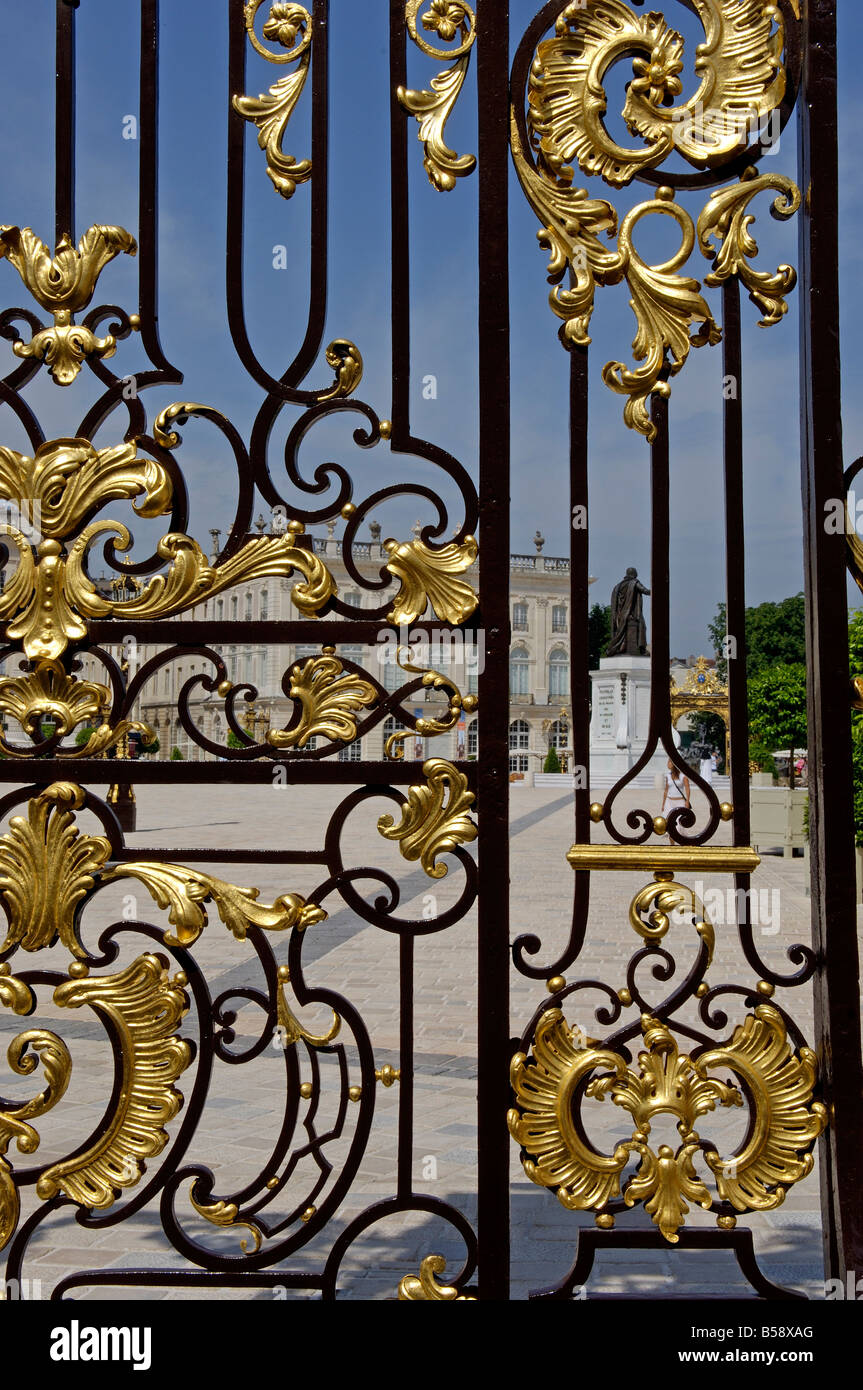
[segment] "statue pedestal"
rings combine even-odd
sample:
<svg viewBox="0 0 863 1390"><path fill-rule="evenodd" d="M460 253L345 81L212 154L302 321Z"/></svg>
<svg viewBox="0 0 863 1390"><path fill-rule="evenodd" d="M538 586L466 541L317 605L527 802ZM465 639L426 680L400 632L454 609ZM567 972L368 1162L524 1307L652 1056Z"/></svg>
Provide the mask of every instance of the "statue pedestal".
<svg viewBox="0 0 863 1390"><path fill-rule="evenodd" d="M592 709L590 729L590 787L611 786L636 763L646 747L650 708L650 658L645 656L615 656L600 659L599 670L590 672L592 687ZM657 775L666 772L667 754L661 746L640 773L634 785L642 787L653 786Z"/></svg>

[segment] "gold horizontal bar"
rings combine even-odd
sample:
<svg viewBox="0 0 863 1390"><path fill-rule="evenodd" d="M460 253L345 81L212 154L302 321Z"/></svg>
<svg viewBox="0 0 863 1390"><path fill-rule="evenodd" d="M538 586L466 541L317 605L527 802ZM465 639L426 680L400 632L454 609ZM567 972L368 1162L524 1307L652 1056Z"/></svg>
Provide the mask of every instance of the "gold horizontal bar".
<svg viewBox="0 0 863 1390"><path fill-rule="evenodd" d="M760 865L760 857L752 847L671 846L623 845L617 844L575 844L567 853L567 858L573 870L607 870L658 871L698 870L715 873L751 873Z"/></svg>

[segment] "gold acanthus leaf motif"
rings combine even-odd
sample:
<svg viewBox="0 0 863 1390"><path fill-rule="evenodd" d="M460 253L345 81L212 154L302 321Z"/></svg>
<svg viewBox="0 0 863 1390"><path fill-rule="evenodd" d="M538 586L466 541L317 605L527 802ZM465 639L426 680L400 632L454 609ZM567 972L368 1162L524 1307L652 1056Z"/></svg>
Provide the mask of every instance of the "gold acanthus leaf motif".
<svg viewBox="0 0 863 1390"><path fill-rule="evenodd" d="M20 340L13 343L13 353L22 358L34 357L46 362L52 377L59 385L69 385L77 376L87 357L105 358L114 355L117 341L112 334L98 339L90 329L73 322L72 315L86 306L92 297L99 275L106 264L119 254L136 255L137 245L130 233L118 226L94 225L82 236L76 250L66 233L60 240L53 258L48 248L30 229L13 226L0 226L0 259L6 257L18 271L26 287L43 308L54 314L54 326L40 331L26 344ZM137 316L133 316L132 325L138 327Z"/></svg>
<svg viewBox="0 0 863 1390"><path fill-rule="evenodd" d="M468 790L468 777L444 759L429 759L422 765L427 784L410 786L398 825L390 814L383 815L378 821L378 830L384 838L398 843L402 856L409 861L419 860L427 876L437 879L442 878L448 873L447 865L437 862L439 854L452 852L458 845L474 841L478 830L468 813L475 800L474 794Z"/></svg>
<svg viewBox="0 0 863 1390"><path fill-rule="evenodd" d="M464 84L470 61L470 51L476 39L476 18L470 6L462 0L431 0L430 8L421 15L423 28L448 42L459 36L460 42L455 49L448 50L432 47L417 28L417 18L424 0L406 0L405 23L411 38L426 56L453 59L452 65L431 79L430 89L412 90L400 85L396 93L399 103L408 114L415 117L419 125L418 138L424 149L424 166L431 185L439 191L453 191L459 178L469 175L477 165L475 156L468 154L460 156L446 144L445 128Z"/></svg>
<svg viewBox="0 0 863 1390"><path fill-rule="evenodd" d="M827 1127L827 1107L811 1100L817 1076L817 1057L809 1048L801 1048L796 1056L791 1049L782 1015L772 1005L762 1004L737 1027L729 1044L701 1053L692 1064L700 1076L709 1068L727 1066L742 1079L752 1100L755 1121L739 1153L723 1160L715 1151L708 1150L704 1157L715 1175L719 1194L740 1210L769 1210L784 1202L787 1188L809 1174L813 1166L812 1153L805 1152Z"/></svg>
<svg viewBox="0 0 863 1390"><path fill-rule="evenodd" d="M94 521L77 532L83 520L110 499L144 497L134 508L140 516L156 516L170 509L172 490L167 469L151 460L138 458L133 443L97 453L86 440L53 440L41 447L32 461L9 450L0 451L0 485L21 509L20 524L43 535L33 555L32 536L9 521L0 521L0 529L18 552L17 565L0 597L0 620L7 619L6 638L22 643L26 656L31 660L58 660L71 642L87 638L86 619L117 617L152 619L173 616L234 585L265 576L286 577L297 570L304 578L292 588L293 601L305 616L315 616L336 591L335 581L321 558L296 543L305 530L302 522L290 521L284 535L251 537L222 564L211 565L198 543L182 533L169 533L158 542L157 553L168 566L167 573L151 577L132 600L112 600L99 593L86 572L87 555L99 535L115 534L114 548L121 553L131 547L131 534L124 524L110 520ZM32 467L37 493L26 492L27 466ZM62 544L78 532L67 553Z"/></svg>
<svg viewBox="0 0 863 1390"><path fill-rule="evenodd" d="M522 1148L522 1163L530 1180L555 1190L563 1206L599 1210L620 1193L620 1176L632 1152L640 1156L640 1165L622 1193L627 1206L641 1200L666 1240L675 1244L690 1201L710 1208L712 1197L695 1172L693 1160L700 1148L716 1179L718 1194L741 1210L766 1209L780 1204L787 1188L812 1169L811 1146L826 1124L826 1107L812 1099L816 1076L815 1056L808 1048L793 1056L781 1014L772 1006L762 1005L739 1026L728 1043L692 1058L681 1053L666 1024L645 1014L641 1020L646 1050L639 1054L637 1072L615 1051L579 1046L560 1009L547 1009L536 1026L532 1056L519 1053L511 1064L511 1079L518 1106L508 1116L510 1131ZM743 1080L751 1113L749 1131L740 1152L729 1161L701 1142L694 1126L697 1119L717 1106L742 1106L744 1094L735 1086L706 1075L709 1068L728 1067ZM631 1140L617 1146L613 1155L600 1154L588 1144L576 1112L586 1098L601 1101L607 1096L632 1115L635 1127ZM655 1116L666 1113L675 1116L682 1141L677 1153L664 1144L654 1153L647 1140Z"/></svg>
<svg viewBox="0 0 863 1390"><path fill-rule="evenodd" d="M31 1029L16 1036L9 1045L7 1055L11 1069L19 1076L30 1075L41 1060L47 1085L34 1099L0 1112L0 1250L5 1247L17 1227L20 1211L20 1200L11 1165L5 1157L10 1142L13 1138L20 1153L34 1153L40 1142L40 1136L30 1121L50 1111L58 1102L66 1091L71 1073L71 1058L65 1044L53 1033L40 1029Z"/></svg>
<svg viewBox="0 0 863 1390"><path fill-rule="evenodd" d="M378 692L372 684L351 672L345 673L334 647L324 646L320 657L312 658L292 667L289 696L300 704L300 718L294 727L267 732L267 743L276 748L305 747L311 739L319 736L331 740L351 742L356 738L357 726L356 715L362 709L374 705L378 699Z"/></svg>
<svg viewBox="0 0 863 1390"><path fill-rule="evenodd" d="M549 296L550 309L564 321L560 334L565 345L587 345L597 285L615 285L625 278L633 295L630 302L638 324L632 350L641 368L629 369L621 362L608 362L601 373L607 386L629 398L624 408L624 421L652 442L657 432L647 409L652 394L668 397L671 389L666 378L681 371L692 347L718 343L722 336L700 291L699 281L676 273L686 264L695 243L695 229L689 214L674 202L671 189L661 188L656 198L638 205L627 214L621 225L616 249L600 242L599 233L616 234L618 214L606 199L589 199L586 191L540 176L523 150L513 112L510 132L514 161L526 197L544 226L537 239L551 252L547 276L554 287ZM666 215L677 221L682 233L681 247L669 261L657 266L646 265L633 246L633 231L639 220L650 214ZM571 283L565 288L560 285L568 270ZM702 325L691 335L693 324Z"/></svg>
<svg viewBox="0 0 863 1390"><path fill-rule="evenodd" d="M84 790L71 783L54 783L28 802L27 817L12 817L8 831L0 838L0 894L10 923L1 951L17 946L32 952L52 945L58 940L75 956L86 955L77 935L76 920L79 905L92 889L112 850L108 839L81 833L75 823L74 810L84 806Z"/></svg>
<svg viewBox="0 0 863 1390"><path fill-rule="evenodd" d="M749 230L755 218L746 212L752 199L765 190L774 190L779 194L772 206L772 216L785 221L797 212L802 204L800 190L789 177L775 173L760 174L751 167L743 176L739 184L714 192L698 219L698 241L703 254L714 262L712 271L704 278L707 285L716 286L737 275L762 313L761 325L767 327L780 322L788 307L785 296L793 290L797 282L796 270L787 264L780 265L775 273L755 271L748 259L758 254L758 246ZM711 246L712 239L719 243L718 250Z"/></svg>
<svg viewBox="0 0 863 1390"><path fill-rule="evenodd" d="M439 191L453 191L459 178L468 175L476 168L476 157L471 154L459 155L447 145L444 135L446 123L453 110L465 81L470 59L469 54L464 54L453 66L431 79L431 90L415 90L399 86L397 90L398 100L407 113L416 117L419 124L418 137L424 148L423 164L432 186Z"/></svg>
<svg viewBox="0 0 863 1390"><path fill-rule="evenodd" d="M208 874L181 865L132 861L116 864L101 876L104 883L124 878L135 878L143 884L159 907L167 910L176 934L166 933L164 940L167 946L188 948L198 939L208 920L203 904L209 901L214 903L221 919L237 939L243 940L251 926L270 931L303 930L327 917L326 911L297 894L291 893L279 896L272 905L258 902L260 889L239 887Z"/></svg>
<svg viewBox="0 0 863 1390"><path fill-rule="evenodd" d="M603 381L614 391L629 396L623 411L626 424L653 442L657 432L647 407L651 394L668 397L672 391L663 374L674 376L682 370L692 346L716 345L721 339L721 332L714 321L696 279L676 273L688 260L694 245L695 229L687 212L671 200L671 190L660 189L657 199L635 206L622 221L618 240L619 256L632 296L630 303L639 326L632 346L636 361L645 365L632 370L620 362L609 362L602 370ZM652 213L674 217L682 232L681 247L666 263L649 267L636 252L631 235L640 219ZM702 325L693 335L689 330L694 324Z"/></svg>
<svg viewBox="0 0 863 1390"><path fill-rule="evenodd" d="M263 1234L260 1228L253 1222L240 1219L237 1204L221 1200L208 1204L196 1199L196 1185L193 1185L190 1195L190 1202L199 1215L217 1227L248 1231L251 1242L250 1250L248 1238L241 1238L240 1245L243 1252L256 1253L261 1247Z"/></svg>
<svg viewBox="0 0 863 1390"><path fill-rule="evenodd" d="M397 626L412 624L424 614L429 602L439 620L460 625L472 615L478 605L478 596L470 585L457 577L474 565L478 552L476 538L467 534L460 543L450 542L435 550L419 540L400 544L391 538L384 541L384 548L388 555L387 570L401 581L401 587L387 616L387 622Z"/></svg>
<svg viewBox="0 0 863 1390"><path fill-rule="evenodd" d="M86 520L110 501L131 500L134 512L144 518L153 518L171 511L173 487L168 469L155 460L139 456L134 441L99 450L84 438L62 438L42 442L32 458L0 446L0 496L15 503L20 530L29 532L31 539L63 540L75 534Z"/></svg>
<svg viewBox="0 0 863 1390"><path fill-rule="evenodd" d="M81 1153L48 1167L37 1181L36 1192L44 1201L61 1192L84 1207L103 1209L113 1204L122 1189L137 1185L148 1159L159 1154L168 1142L167 1123L179 1112L183 1097L173 1084L192 1061L191 1045L177 1036L177 1029L190 1004L181 984L168 979L164 957L146 953L115 975L73 979L55 988L53 1001L62 1008L76 1008L86 1004L102 1017L117 1046L122 1065L122 1082L117 1103L102 1134Z"/></svg>
<svg viewBox="0 0 863 1390"><path fill-rule="evenodd" d="M65 757L94 757L118 743L121 738L133 730L141 733L146 743L155 741L155 730L141 721L124 719L112 726L107 719L111 704L111 691L102 684L79 680L67 673L59 661L40 661L33 672L0 678L0 713L16 720L27 734L35 737L46 717L52 719L57 736L67 736L81 723L100 721L83 746L62 750ZM34 750L11 746L0 734L0 748L7 757L21 758L31 756Z"/></svg>
<svg viewBox="0 0 863 1390"><path fill-rule="evenodd" d="M694 0L694 7L705 29L705 42L698 46L694 69L701 83L687 102L673 104L682 91L684 41L655 10L640 16L621 0L573 0L557 18L554 37L539 43L530 76L528 123L541 160L553 177L571 176L571 163L576 160L585 173L598 174L614 186L626 185L642 169L658 166L675 150L697 168L719 166L741 151L761 120L780 105L785 92L786 76L782 61L785 39L784 21L778 6L765 0ZM603 121L608 105L603 81L612 65L628 57L633 58L633 78L627 85L622 117L630 130L648 143L641 149L624 148L611 137Z"/></svg>
<svg viewBox="0 0 863 1390"><path fill-rule="evenodd" d="M277 64L299 59L297 69L276 81L267 91L256 98L237 94L231 99L234 110L257 127L259 145L265 154L268 177L283 198L292 198L298 184L308 181L313 173L311 160L297 160L283 150L283 140L289 123L306 82L310 62L313 33L311 15L301 4L274 4L263 30L264 36L289 48L299 34L303 37L289 53L276 55L258 43L254 31L254 19L261 0L257 3L246 4L245 17L249 40L262 56Z"/></svg>
<svg viewBox="0 0 863 1390"><path fill-rule="evenodd" d="M460 1294L457 1287L438 1283L436 1276L444 1273L447 1261L442 1255L433 1254L422 1258L419 1277L410 1275L404 1277L400 1282L398 1288L398 1301L478 1301L471 1295Z"/></svg>

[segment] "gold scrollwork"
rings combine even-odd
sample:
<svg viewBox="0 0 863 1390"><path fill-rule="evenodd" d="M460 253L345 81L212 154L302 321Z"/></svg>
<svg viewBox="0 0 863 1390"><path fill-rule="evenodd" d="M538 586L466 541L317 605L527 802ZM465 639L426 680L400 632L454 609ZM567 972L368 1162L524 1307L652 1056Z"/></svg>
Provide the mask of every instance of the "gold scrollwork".
<svg viewBox="0 0 863 1390"><path fill-rule="evenodd" d="M65 757L93 757L112 747L132 730L143 734L145 742L153 742L156 730L141 721L124 719L112 726L107 719L111 703L111 692L103 684L78 680L67 673L59 661L39 661L32 672L0 678L0 713L15 719L26 733L35 737L46 719L52 721L54 732L61 737L69 734L81 723L98 721L98 726L81 746L62 750ZM32 755L32 751L10 745L0 733L0 749L6 757L21 758Z"/></svg>
<svg viewBox="0 0 863 1390"><path fill-rule="evenodd" d="M356 716L359 711L376 703L379 694L372 684L351 672L344 673L344 667L331 646L324 646L320 657L312 658L292 667L289 697L299 703L301 712L299 721L294 727L280 730L269 730L266 741L275 748L305 747L311 739L320 736L332 741L352 742L356 737L357 727Z"/></svg>
<svg viewBox="0 0 863 1390"><path fill-rule="evenodd" d="M65 1044L53 1033L40 1029L32 1029L17 1035L9 1045L7 1055L11 1069L18 1075L25 1076L34 1072L38 1059L42 1064L46 1081L46 1088L30 1101L0 1112L0 1251L6 1245L17 1227L20 1211L20 1201L11 1166L5 1158L10 1141L14 1138L19 1152L31 1154L39 1147L40 1136L29 1121L50 1111L64 1095L70 1078L72 1062Z"/></svg>
<svg viewBox="0 0 863 1390"><path fill-rule="evenodd" d="M470 6L460 0L431 0L429 8L421 17L423 27L448 42L459 34L461 41L457 48L448 51L434 48L425 41L417 28L418 11L427 0L408 0L406 7L406 25L411 38L427 56L454 59L453 65L431 79L431 90L412 90L400 85L397 90L398 101L406 112L416 118L419 124L418 137L424 148L424 166L432 186L439 191L453 191L459 178L470 174L476 166L476 157L467 153L460 156L446 144L445 128L463 87L470 62L470 50L476 38L476 18Z"/></svg>
<svg viewBox="0 0 863 1390"><path fill-rule="evenodd" d="M142 883L160 908L167 909L176 934L167 933L164 938L166 945L187 948L197 940L209 920L202 904L212 900L222 921L237 939L244 940L250 927L279 932L294 929L303 931L309 926L326 918L326 911L293 892L279 896L272 904L258 903L260 889L241 887L185 866L164 863L131 861L117 864L102 874L103 883L131 877Z"/></svg>
<svg viewBox="0 0 863 1390"><path fill-rule="evenodd" d="M557 18L554 37L539 43L530 76L528 121L542 160L554 177L572 176L571 161L577 161L584 173L601 175L610 185L623 186L643 169L657 167L675 150L699 168L719 166L745 147L748 135L782 102L787 81L782 60L786 28L778 6L765 0L694 0L694 7L704 27L706 41L698 46L695 67L701 83L688 102L673 104L682 91L684 39L655 11L639 15L621 0L573 0ZM622 117L630 131L647 142L643 149L627 149L612 139L603 121L608 105L603 81L611 66L628 56L633 58L633 78L627 85Z"/></svg>
<svg viewBox="0 0 863 1390"><path fill-rule="evenodd" d="M418 718L413 729L398 730L387 738L385 745L385 756L395 761L401 760L404 755L404 742L415 734L424 737L434 737L455 728L463 712L470 713L477 709L478 697L469 694L463 696L450 677L434 670L427 670L412 663L403 653L403 649L399 648L396 653L397 663L404 671L423 675L423 685L438 690L448 690L450 695L448 707L443 715Z"/></svg>
<svg viewBox="0 0 863 1390"><path fill-rule="evenodd" d="M398 1301L478 1301L471 1295L461 1294L457 1287L438 1283L436 1276L444 1272L447 1262L444 1256L433 1254L422 1259L419 1277L410 1275L404 1277L400 1282L398 1288Z"/></svg>
<svg viewBox="0 0 863 1390"><path fill-rule="evenodd" d="M190 1004L183 988L187 978L180 973L173 982L167 978L163 957L148 953L135 960L128 968L114 975L69 980L54 990L54 1003L63 1008L77 1008L85 1004L100 1014L117 1042L122 1062L122 1085L105 1131L84 1151L45 1169L37 1183L37 1195L46 1200L61 1192L84 1207L103 1209L113 1204L122 1189L137 1185L149 1158L159 1155L169 1140L165 1126L178 1112L184 1099L173 1083L193 1060L189 1043L177 1037L177 1029Z"/></svg>
<svg viewBox="0 0 863 1390"><path fill-rule="evenodd" d="M600 1210L621 1192L621 1176L631 1154L639 1155L639 1166L622 1191L627 1206L641 1201L666 1240L675 1244L691 1202L709 1209L712 1195L695 1171L694 1160L702 1148L720 1195L740 1211L778 1207L788 1188L812 1170L811 1148L827 1121L825 1105L812 1101L817 1063L809 1048L793 1055L781 1014L772 1005L762 1004L737 1027L728 1042L693 1059L681 1053L667 1025L645 1014L641 1021L646 1050L639 1054L637 1072L615 1051L582 1045L558 1008L545 1011L536 1027L531 1056L519 1052L511 1063L511 1080L518 1104L507 1116L511 1134L522 1147L522 1163L530 1180L554 1190L566 1208ZM588 1140L575 1112L586 1099L602 1101L606 1096L632 1116L635 1127L631 1139L617 1145L612 1155L599 1153ZM712 1145L703 1145L694 1127L698 1118L720 1106L743 1106L745 1093L751 1114L749 1131L736 1155L723 1159ZM661 1113L674 1115L682 1141L676 1152L666 1144L653 1151L648 1142L652 1120ZM743 1080L744 1090L706 1074L717 1067L727 1067Z"/></svg>
<svg viewBox="0 0 863 1390"><path fill-rule="evenodd" d="M670 882L670 875L660 872L656 876L657 882L647 885L630 901L629 920L632 927L647 942L658 942L667 934L672 920L671 913L688 916L698 935L705 943L708 953L704 969L708 970L712 962L715 945L715 929L706 912L702 902L688 885Z"/></svg>
<svg viewBox="0 0 863 1390"><path fill-rule="evenodd" d="M692 347L718 343L722 337L694 278L681 274L695 244L695 229L688 213L674 202L671 188L660 187L655 198L631 209L622 220L616 248L600 240L600 234L617 235L618 215L609 200L589 198L586 190L573 187L572 160L613 184L626 184L641 168L660 164L674 149L699 166L719 165L741 147L747 130L781 102L786 80L781 60L785 25L777 7L759 0L694 0L708 36L695 61L703 83L691 101L677 108L663 105L680 92L682 40L655 11L639 17L620 0L589 0L567 6L557 21L556 37L538 44L529 86L528 131L537 159L523 145L514 107L511 113L511 149L523 192L542 224L538 241L549 250L550 307L563 322L561 333L565 345L587 345L596 287L627 281L638 326L633 349L638 368L612 361L603 368L603 380L613 390L628 397L624 410L625 423L652 441L657 435L647 407L651 395L669 396L668 379L681 371ZM706 281L714 286L737 274L764 315L764 327L780 321L796 277L790 266L780 266L775 275L754 270L747 259L757 253L745 207L758 191L773 187L782 195L774 204L775 215L788 218L799 208L800 194L790 179L748 171L740 184L712 195L698 222L700 250L715 263ZM602 122L607 103L601 80L611 63L642 49L647 56L634 58L635 78L628 86L624 116L631 128L650 142L643 151L627 151L611 140ZM681 248L664 264L647 265L634 248L632 234L640 219L652 213L674 217L681 231ZM714 237L721 242L717 255L710 244ZM703 120L705 102L712 120Z"/></svg>
<svg viewBox="0 0 863 1390"><path fill-rule="evenodd" d="M443 878L448 872L447 865L437 862L439 855L454 850L458 845L470 842L476 838L477 828L468 813L475 800L474 794L468 790L468 777L444 759L429 759L422 765L427 784L410 786L398 825L390 814L382 815L378 821L378 830L384 838L398 843L402 856L409 861L420 860L424 872L431 878Z"/></svg>
<svg viewBox="0 0 863 1390"><path fill-rule="evenodd" d="M190 1203L201 1217L217 1227L244 1230L249 1233L249 1239L242 1237L240 1243L243 1252L256 1253L261 1247L263 1234L257 1224L240 1218L237 1205L223 1200L207 1204L196 1200L194 1184L190 1194Z"/></svg>
<svg viewBox="0 0 863 1390"><path fill-rule="evenodd" d="M292 198L298 184L308 181L312 174L312 163L309 159L297 160L283 150L284 135L305 84L310 63L313 28L311 15L303 5L292 3L273 3L262 31L265 38L281 45L289 51L282 54L275 53L260 43L254 30L254 20L263 0L248 0L245 9L245 21L249 41L258 53L272 63L283 64L299 60L297 69L276 81L266 93L254 98L247 95L235 95L232 99L233 108L246 120L254 123L258 130L258 144L265 154L268 177L283 198Z"/></svg>
<svg viewBox="0 0 863 1390"><path fill-rule="evenodd" d="M386 621L398 626L411 624L424 614L429 603L440 620L456 624L464 623L477 608L478 596L470 585L457 577L474 565L478 552L476 538L466 534L461 543L451 542L434 549L419 540L399 544L393 539L386 539L383 546L388 556L386 569L401 581L401 586Z"/></svg>
<svg viewBox="0 0 863 1390"><path fill-rule="evenodd" d="M57 439L42 444L32 460L10 449L0 449L0 491L19 508L20 526L0 521L0 532L9 537L18 553L17 564L0 597L0 620L7 619L6 637L21 642L29 660L56 661L72 642L87 638L86 619L117 617L156 619L174 615L231 586L262 576L285 577L296 571L304 577L291 594L303 615L315 616L336 591L335 581L321 558L295 543L304 530L303 523L291 520L284 535L250 537L229 559L212 566L196 541L181 533L168 533L158 542L157 553L168 566L167 573L155 575L129 600L110 599L99 593L85 570L89 550L99 535L114 534L114 548L122 553L131 547L131 534L124 524L110 520L83 522L108 501L126 498L140 517L155 517L170 510L173 492L168 470L157 461L139 457L134 442L98 451L84 439ZM42 537L33 552L33 528ZM158 425L164 434L167 417L163 414ZM62 544L74 537L67 552Z"/></svg>
<svg viewBox="0 0 863 1390"><path fill-rule="evenodd" d="M48 248L29 228L8 225L0 227L0 259L6 257L19 273L24 284L43 309L53 314L54 325L36 333L28 344L20 340L13 343L13 353L22 358L36 358L46 362L50 374L59 385L69 385L77 376L86 357L107 358L115 353L116 339L111 335L98 339L90 329L73 321L73 314L87 306L93 295L98 278L105 265L122 252L134 256L137 250L136 240L122 226L94 225L81 237L76 251L67 233L60 238L53 258ZM137 314L129 317L133 328L139 327Z"/></svg>
<svg viewBox="0 0 863 1390"><path fill-rule="evenodd" d="M299 1040L316 1049L326 1047L339 1035L342 1020L335 1010L332 1011L332 1020L328 1029L321 1035L313 1034L302 1025L287 1002L284 986L290 983L290 970L287 965L278 966L277 1012L276 1010L278 1036L282 1047L294 1046Z"/></svg>
<svg viewBox="0 0 863 1390"><path fill-rule="evenodd" d="M698 243L705 257L714 260L713 270L704 278L707 285L716 286L737 275L762 313L761 325L767 327L780 322L788 307L785 296L793 290L797 282L797 274L793 267L782 263L775 273L755 271L748 259L758 254L758 246L749 230L755 219L747 210L752 198L770 188L779 194L772 206L773 215L782 221L791 218L801 207L801 192L790 178L777 173L760 174L751 167L743 175L739 184L714 192L698 219ZM710 245L712 239L720 243L717 251Z"/></svg>

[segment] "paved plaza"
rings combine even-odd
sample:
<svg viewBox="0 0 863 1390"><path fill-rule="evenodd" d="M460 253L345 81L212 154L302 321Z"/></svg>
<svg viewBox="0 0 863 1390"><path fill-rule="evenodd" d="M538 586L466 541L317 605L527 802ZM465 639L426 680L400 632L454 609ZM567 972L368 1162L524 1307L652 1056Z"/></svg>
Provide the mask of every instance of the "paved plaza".
<svg viewBox="0 0 863 1390"><path fill-rule="evenodd" d="M416 940L414 1188L453 1204L473 1222L476 1213L476 912L455 926ZM184 848L320 849L330 812L351 788L138 787L138 831L128 839L145 860L148 849L168 847L181 863ZM278 1133L285 1086L285 1061L277 1040L247 1065L216 1064L206 1109L184 1163L212 1168L217 1197L239 1192L266 1164ZM571 792L514 785L511 798L512 938L530 931L543 942L535 963L554 962L569 936L574 878L564 856L573 839ZM340 993L358 1010L370 1035L377 1067L399 1067L398 936L365 923L333 893L325 901L330 917L304 934L303 967L306 985ZM47 1297L58 1279L78 1269L191 1268L161 1231L157 1199L121 1224L87 1229L69 1205L51 1213L39 1228L23 1272ZM32 1022L61 1031L73 1055L73 1078L64 1100L38 1123L43 1163L67 1155L88 1138L110 1094L111 1062L103 1028L87 1010L58 1010L49 1001ZM436 1216L412 1213L387 1218L368 1229L346 1252L339 1281L340 1298L392 1299L403 1274L416 1273L425 1254L442 1253L455 1273L464 1254L460 1238ZM513 1298L562 1278L572 1263L577 1228L593 1216L565 1211L554 1196L527 1181L512 1143ZM668 1250L599 1256L590 1291L645 1296L750 1291L731 1256ZM817 1166L776 1211L752 1217L757 1251L767 1277L817 1296L823 1289ZM394 806L372 798L350 813L341 841L345 866L376 866L394 876L402 892L397 916L428 919L459 899L464 877L455 862L446 878L432 881L376 832L377 817ZM376 1086L374 1123L357 1178L325 1228L285 1262L293 1271L319 1270L340 1229L368 1205L394 1195L399 1087ZM629 901L650 875L600 872L592 876L590 923L580 962L565 975L623 986L627 961L640 943L628 922ZM787 947L811 940L804 860L765 854L754 878L762 914L754 939L764 961L790 975ZM228 990L262 987L261 967L248 942L235 940L210 907L209 925L193 949L214 997ZM260 886L262 901L290 891L308 894L327 877L323 865L224 865L215 858L201 867L235 883ZM92 946L100 927L135 915L160 925L167 921L136 882L126 881L103 890L85 914L83 939ZM241 1231L215 1228L196 1215L184 1184L174 1200L178 1222L211 1249L238 1255ZM710 983L756 984L730 927L719 922ZM543 983L512 971L512 1031L518 1037L546 995ZM590 1133L601 1147L630 1136L630 1117L608 1101L595 1107ZM567 1019L597 1039L605 1035L593 1012L605 999L594 990L567 1002ZM112 1287L77 1292L77 1298L199 1298L202 1291ZM261 1010L239 997L232 1048L240 1053L259 1037ZM743 1136L743 1113L704 1116L699 1132L724 1146ZM812 1039L812 990L806 986L776 995ZM696 957L695 933L671 928L680 981ZM321 1059L322 1115L340 1089L335 1061ZM350 1142L359 1108L350 1106L346 1134L326 1150L336 1172ZM305 1028L322 1033L332 1015L315 1005L296 1010ZM636 804L658 813L658 796L643 790L621 800L619 824ZM3 1094L16 1099L33 1093L32 1078L13 1077L4 1069ZM672 986L658 981L642 966L638 979L647 999L662 1000ZM732 995L717 1042L727 1038L746 1006ZM279 1291L214 1289L211 1297L272 1299ZM115 970L152 944L131 932ZM652 1142L676 1142L673 1118L657 1119ZM42 952L37 967L66 969L67 952ZM20 1031L23 1022L5 1010L0 1019L8 1037ZM641 1208L618 1220L618 1227L650 1224ZM22 1189L22 1220L34 1206L32 1186ZM371 902L383 890L360 880L357 890ZM34 1162L11 1146L8 1155L17 1169ZM691 1224L713 1226L714 1218L696 1208ZM350 1065L357 1065L348 1028L342 1029ZM279 961L287 958L287 942L271 936ZM23 971L35 963L20 952L12 968ZM679 1017L695 1026L698 1016L689 1005ZM723 824L715 843L730 843L730 828ZM730 886L725 878L704 880L704 888ZM97 830L91 816L80 815L81 827ZM179 1082L188 1093L193 1068ZM288 1215L290 1201L272 1207Z"/></svg>

